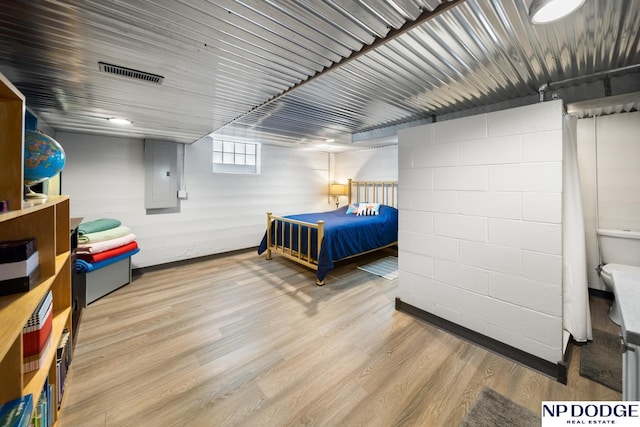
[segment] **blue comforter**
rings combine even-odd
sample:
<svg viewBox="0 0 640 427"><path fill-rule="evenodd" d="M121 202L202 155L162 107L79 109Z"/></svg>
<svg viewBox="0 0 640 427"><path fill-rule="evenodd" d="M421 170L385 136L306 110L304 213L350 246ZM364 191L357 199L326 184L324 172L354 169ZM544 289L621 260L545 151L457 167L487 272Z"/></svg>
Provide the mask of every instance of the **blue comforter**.
<svg viewBox="0 0 640 427"><path fill-rule="evenodd" d="M317 257L317 231L312 229L311 244L312 257L318 260L317 278L321 282L333 267L334 262L345 258L389 245L398 241L398 210L390 206L382 205L379 211L379 215L371 216L346 215L347 206L334 211L293 215L284 217L315 224L319 220L325 220L324 238L321 244L320 253ZM307 248L307 227L302 226L302 253L306 256ZM293 225L293 250L298 251L297 233L298 225ZM258 254L262 254L267 249L266 232L258 249ZM289 224L285 226L284 246L289 248ZM278 232L277 241L278 245L282 245L281 224L278 224Z"/></svg>

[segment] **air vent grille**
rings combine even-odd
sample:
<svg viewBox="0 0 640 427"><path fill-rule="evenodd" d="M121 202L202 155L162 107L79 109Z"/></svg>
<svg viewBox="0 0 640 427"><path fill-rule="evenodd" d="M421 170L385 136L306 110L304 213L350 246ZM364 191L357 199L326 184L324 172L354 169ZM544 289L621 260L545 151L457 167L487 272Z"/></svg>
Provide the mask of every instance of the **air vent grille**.
<svg viewBox="0 0 640 427"><path fill-rule="evenodd" d="M102 62L99 62L99 67L100 71L107 73L129 78L150 82L158 84L162 84L164 77L162 76L146 72L129 68Z"/></svg>

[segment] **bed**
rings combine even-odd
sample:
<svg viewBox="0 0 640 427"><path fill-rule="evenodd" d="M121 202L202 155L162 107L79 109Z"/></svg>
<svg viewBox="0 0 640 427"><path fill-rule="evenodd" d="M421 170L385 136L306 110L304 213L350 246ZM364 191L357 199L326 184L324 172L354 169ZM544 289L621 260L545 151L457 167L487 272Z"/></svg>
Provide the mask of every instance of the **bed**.
<svg viewBox="0 0 640 427"><path fill-rule="evenodd" d="M274 216L271 212L267 212L267 229L258 249L258 254L266 253L266 259L270 260L274 254L285 257L316 271L316 284L320 286L324 285L326 276L337 261L396 245L398 237L397 182L365 181L348 181L347 188L348 205L335 210L317 213L308 213L284 216ZM377 207L377 215L359 215L351 213L354 204L367 203L369 207Z"/></svg>

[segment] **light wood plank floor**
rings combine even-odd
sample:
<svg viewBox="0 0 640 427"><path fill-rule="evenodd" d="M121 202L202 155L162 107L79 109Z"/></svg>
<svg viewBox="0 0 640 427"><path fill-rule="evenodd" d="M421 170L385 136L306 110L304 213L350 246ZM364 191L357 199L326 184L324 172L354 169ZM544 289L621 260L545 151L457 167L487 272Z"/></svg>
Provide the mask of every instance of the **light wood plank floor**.
<svg viewBox="0 0 640 427"><path fill-rule="evenodd" d="M567 386L449 334L394 309L397 280L390 281L359 270L356 266L396 252L388 250L338 264L323 287L314 286L314 273L276 256L271 262L250 251L173 268L148 272L131 284L92 304L84 312L59 426L286 426L290 425L347 426L457 426L485 385L540 414L542 400L620 400L621 394L579 376L579 347L574 348ZM594 327L616 332L616 327L606 319L607 300L593 302Z"/></svg>

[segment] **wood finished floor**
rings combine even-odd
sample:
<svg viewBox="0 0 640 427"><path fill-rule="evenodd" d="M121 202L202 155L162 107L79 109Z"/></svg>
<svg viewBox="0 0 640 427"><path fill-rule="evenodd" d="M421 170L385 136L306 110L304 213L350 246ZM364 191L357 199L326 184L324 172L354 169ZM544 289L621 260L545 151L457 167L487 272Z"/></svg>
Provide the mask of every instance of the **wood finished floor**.
<svg viewBox="0 0 640 427"><path fill-rule="evenodd" d="M578 375L580 347L573 347L567 386L435 328L426 323L394 309L397 280L390 281L359 270L355 267L395 252L388 250L338 264L328 277L326 287L314 286L314 273L277 256L270 262L250 251L169 269L148 272L128 285L89 306L83 314L71 372L58 426L299 426L457 426L485 385L539 414L542 400L620 400L621 394ZM614 332L618 329L606 318L607 300L592 300L593 327Z"/></svg>

